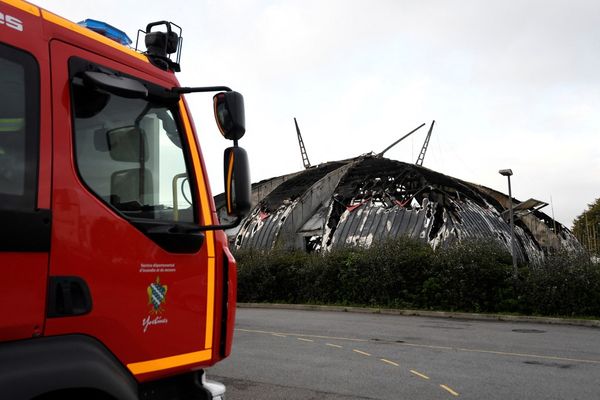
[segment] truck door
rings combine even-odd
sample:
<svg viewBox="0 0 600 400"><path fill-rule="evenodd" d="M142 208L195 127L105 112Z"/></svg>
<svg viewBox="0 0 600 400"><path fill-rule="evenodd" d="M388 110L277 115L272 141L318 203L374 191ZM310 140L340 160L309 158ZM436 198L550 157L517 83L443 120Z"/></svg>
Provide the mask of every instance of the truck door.
<svg viewBox="0 0 600 400"><path fill-rule="evenodd" d="M52 317L47 320L46 334L83 333L98 338L141 380L167 369L178 369L210 360L212 356L215 253L213 232L199 232L197 228L210 215L208 195L198 154L183 102L177 99L169 101L150 96L151 100L108 89L97 81L119 77L142 83L151 90L170 88L173 84L83 49L55 40L51 42L54 116L53 223L49 307Z"/></svg>
<svg viewBox="0 0 600 400"><path fill-rule="evenodd" d="M47 82L40 77L46 77L47 69L45 63L47 50L39 35L39 23L35 10L22 10L0 2L0 222L0 275L4 283L0 295L0 342L34 337L42 334L44 324L50 231L49 188L48 181L49 161L47 149L40 149L40 141L47 145L48 138L40 136L41 128L46 129L50 118L45 118L42 112L48 110L46 102L41 108L41 94L47 90Z"/></svg>

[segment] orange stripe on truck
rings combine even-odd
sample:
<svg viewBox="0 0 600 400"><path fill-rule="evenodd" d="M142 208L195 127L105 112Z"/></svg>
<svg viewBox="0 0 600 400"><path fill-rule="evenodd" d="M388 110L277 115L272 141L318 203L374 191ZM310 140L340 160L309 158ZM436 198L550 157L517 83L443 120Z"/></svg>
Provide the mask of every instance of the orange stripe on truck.
<svg viewBox="0 0 600 400"><path fill-rule="evenodd" d="M135 375L143 374L201 362L210 360L212 357L212 348L214 317L215 273L215 263L214 232L208 230L205 237L207 246L208 254L207 266L208 270L207 275L207 299L205 337L204 350L151 360L127 364L127 368ZM197 181L197 186L200 196L200 210L204 224L212 224L212 216L209 205L207 187L200 160L198 148L191 126L183 100L181 100L179 105L182 118L184 125L186 137L189 144L192 161Z"/></svg>
<svg viewBox="0 0 600 400"><path fill-rule="evenodd" d="M203 223L208 225L212 225L212 216L206 181L199 156L199 152L183 100L180 100L180 110L184 124L187 140L189 144L200 197L200 207ZM207 279L207 296L206 313L205 348L212 348L213 335L214 313L215 279L215 244L213 231L206 231L205 236L207 247L208 256L207 265L208 270Z"/></svg>
<svg viewBox="0 0 600 400"><path fill-rule="evenodd" d="M40 9L37 7L31 4L24 1L18 0L2 0L0 1L14 7L38 17L40 16Z"/></svg>
<svg viewBox="0 0 600 400"><path fill-rule="evenodd" d="M209 349L195 352L182 354L163 358L140 362L128 364L127 367L131 372L132 374L137 375L163 370L180 366L192 364L210 360L212 357L212 350Z"/></svg>

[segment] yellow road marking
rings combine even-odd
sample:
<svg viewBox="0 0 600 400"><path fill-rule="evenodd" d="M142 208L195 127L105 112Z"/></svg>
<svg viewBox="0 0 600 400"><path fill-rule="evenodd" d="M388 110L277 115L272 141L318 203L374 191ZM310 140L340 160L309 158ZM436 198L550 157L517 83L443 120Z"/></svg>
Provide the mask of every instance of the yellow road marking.
<svg viewBox="0 0 600 400"><path fill-rule="evenodd" d="M389 344L400 346L421 348L432 349L482 353L506 356L543 359L551 360L577 362L600 365L600 360L568 358L564 357L540 355L523 353L516 353L479 349L459 348L444 346L430 345L407 343L398 343L394 342ZM289 336L300 336L332 340L336 340L358 342L366 343L372 341L367 339L359 339L355 338L339 337L316 335L312 335L288 333L283 333ZM273 334L274 332L256 330L236 329L238 331L253 333Z"/></svg>
<svg viewBox="0 0 600 400"><path fill-rule="evenodd" d="M459 393L458 393L449 387L445 385L441 384L440 383L440 387L444 389L450 393L454 396L459 396Z"/></svg>
<svg viewBox="0 0 600 400"><path fill-rule="evenodd" d="M394 366L399 367L399 364L396 363L392 361L385 359L381 358L380 360L386 363Z"/></svg>
<svg viewBox="0 0 600 400"><path fill-rule="evenodd" d="M304 338L306 337L310 337L314 338L344 340L360 342L369 342L369 340L363 339L336 337L313 335L302 335L303 337L296 337L298 341L314 342L314 340ZM300 336L300 334L271 332L269 331L253 330L237 328L236 330L241 332L254 333L269 334L280 337L295 336ZM477 350L454 348L443 346L434 346L399 343L395 343L399 345L418 347L467 351L477 351ZM439 386L454 396L459 396L459 394L451 388L446 385L441 384ZM415 375L420 377L426 380L430 380L430 377L419 372L411 369L410 372ZM478 352L486 352L494 354L514 355L525 356L515 353L504 353L481 350ZM379 360L393 366L399 367L398 363L382 358ZM366 356L371 356L371 354L357 349L353 349L353 352ZM337 348L343 348L342 346L330 343L325 343L327 346ZM546 356L537 356L541 358Z"/></svg>
<svg viewBox="0 0 600 400"><path fill-rule="evenodd" d="M368 342L371 340L353 338L339 337L326 336L294 333L286 332L277 332L256 330L237 328L234 330L248 333L252 333L269 334L278 333L289 336L297 337L297 336L314 338L319 339L339 340L359 342Z"/></svg>
<svg viewBox="0 0 600 400"><path fill-rule="evenodd" d="M427 376L414 370L410 370L410 372L424 379L428 380L431 379Z"/></svg>

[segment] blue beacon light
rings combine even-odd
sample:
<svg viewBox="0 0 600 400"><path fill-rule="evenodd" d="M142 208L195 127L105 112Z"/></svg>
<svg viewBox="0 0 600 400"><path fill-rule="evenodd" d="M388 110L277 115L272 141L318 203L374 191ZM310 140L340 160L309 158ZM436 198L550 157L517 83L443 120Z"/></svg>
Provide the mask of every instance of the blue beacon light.
<svg viewBox="0 0 600 400"><path fill-rule="evenodd" d="M85 27L102 35L123 45L128 46L132 44L132 40L128 37L126 33L104 22L99 21L91 19L86 19L78 23L78 25Z"/></svg>

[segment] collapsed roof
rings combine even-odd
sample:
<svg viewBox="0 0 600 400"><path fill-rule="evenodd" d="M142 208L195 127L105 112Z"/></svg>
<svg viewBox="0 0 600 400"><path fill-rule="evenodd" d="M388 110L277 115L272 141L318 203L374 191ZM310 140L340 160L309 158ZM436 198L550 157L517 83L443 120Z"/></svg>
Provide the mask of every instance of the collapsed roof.
<svg viewBox="0 0 600 400"><path fill-rule="evenodd" d="M253 184L252 189L254 207L237 229L227 232L235 249L249 248L267 251L275 249L303 249L307 251L322 251L344 246L369 246L374 242L402 236L409 236L429 243L434 249L459 241L471 239L493 240L510 250L510 227L507 212L510 202L508 196L497 191L448 176L423 167L371 155L366 155L352 159L327 163L298 172ZM546 204L532 199L522 203L513 198L517 258L522 262L539 262L548 251L563 249L574 251L582 248L569 230L539 210L539 206ZM215 198L219 214L225 220L222 194Z"/></svg>

